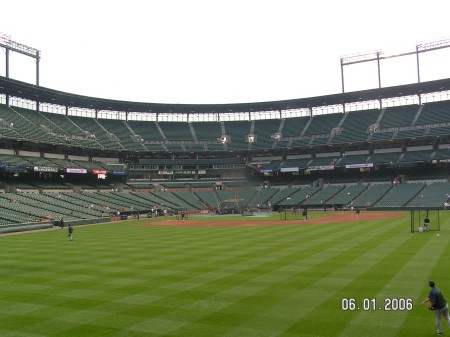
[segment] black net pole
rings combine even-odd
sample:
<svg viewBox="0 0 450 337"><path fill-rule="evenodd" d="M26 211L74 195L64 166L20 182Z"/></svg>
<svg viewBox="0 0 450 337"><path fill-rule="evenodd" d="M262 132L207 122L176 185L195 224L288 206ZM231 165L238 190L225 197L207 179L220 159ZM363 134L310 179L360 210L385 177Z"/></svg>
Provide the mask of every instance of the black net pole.
<svg viewBox="0 0 450 337"><path fill-rule="evenodd" d="M439 209L437 210L438 214L437 212L438 224L438 231L440 231L440 213Z"/></svg>

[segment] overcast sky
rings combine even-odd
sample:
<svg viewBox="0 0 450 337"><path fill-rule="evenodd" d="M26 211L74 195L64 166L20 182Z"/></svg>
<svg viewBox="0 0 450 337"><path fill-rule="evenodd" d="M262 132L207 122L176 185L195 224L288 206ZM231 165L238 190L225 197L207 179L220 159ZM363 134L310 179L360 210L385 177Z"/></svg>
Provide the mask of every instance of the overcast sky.
<svg viewBox="0 0 450 337"><path fill-rule="evenodd" d="M205 0L115 1L0 0L1 15L0 32L10 35L12 40L41 50L40 85L66 92L104 98L157 103L233 103L277 100L317 96L341 92L340 56L381 49L387 53L394 49L402 51L414 50L417 42L450 38L450 0L408 1L399 0L357 1L344 0L304 1L229 0L223 1ZM416 60L413 56L381 62L382 86L386 86L417 82ZM421 81L450 77L450 47L441 51L421 54ZM376 62L345 67L346 91L374 88L378 85ZM35 62L17 53L10 53L10 77L30 82L35 82ZM5 53L0 51L0 75L5 77Z"/></svg>

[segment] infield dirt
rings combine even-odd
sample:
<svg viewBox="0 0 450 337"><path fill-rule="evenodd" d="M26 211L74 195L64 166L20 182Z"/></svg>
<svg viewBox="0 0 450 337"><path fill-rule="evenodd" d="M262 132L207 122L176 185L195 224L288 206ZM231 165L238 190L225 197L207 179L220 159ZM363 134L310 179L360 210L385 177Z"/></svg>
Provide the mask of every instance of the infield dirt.
<svg viewBox="0 0 450 337"><path fill-rule="evenodd" d="M262 226L285 225L299 225L322 224L335 223L364 222L378 220L400 218L406 214L403 212L380 212L364 212L359 215L359 218L356 214L348 212L331 212L327 215L318 218L306 220L265 220L261 221L244 219L232 219L228 220L215 218L214 216L207 220L190 219L185 221L179 220L171 220L156 222L147 222L138 224L138 226L190 226L205 227L234 226Z"/></svg>

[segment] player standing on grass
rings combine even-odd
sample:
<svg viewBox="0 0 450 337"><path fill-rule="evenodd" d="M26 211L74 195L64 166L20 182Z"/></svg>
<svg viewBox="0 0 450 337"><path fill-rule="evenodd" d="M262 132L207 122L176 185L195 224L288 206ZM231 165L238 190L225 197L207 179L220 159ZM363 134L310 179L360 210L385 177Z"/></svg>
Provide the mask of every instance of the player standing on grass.
<svg viewBox="0 0 450 337"><path fill-rule="evenodd" d="M442 293L435 285L435 281L429 281L429 285L431 289L428 297L421 302L421 306L426 302L430 302L429 310L434 310L436 317L436 326L438 335L442 335L441 315L443 315L450 329L450 320L448 308L448 305Z"/></svg>
<svg viewBox="0 0 450 337"><path fill-rule="evenodd" d="M70 241L73 241L73 228L71 224L69 224L68 231L68 236L70 237Z"/></svg>
<svg viewBox="0 0 450 337"><path fill-rule="evenodd" d="M430 220L427 215L424 220L424 228L426 232L429 232L430 230Z"/></svg>
<svg viewBox="0 0 450 337"><path fill-rule="evenodd" d="M305 221L306 221L308 217L307 212L307 211L305 208L302 213L303 219Z"/></svg>

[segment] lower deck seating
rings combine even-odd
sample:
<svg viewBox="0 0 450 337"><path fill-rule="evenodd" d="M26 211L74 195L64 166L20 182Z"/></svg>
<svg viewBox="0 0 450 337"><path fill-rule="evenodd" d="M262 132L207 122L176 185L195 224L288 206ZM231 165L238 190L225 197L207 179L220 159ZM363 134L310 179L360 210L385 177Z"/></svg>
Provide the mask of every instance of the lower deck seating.
<svg viewBox="0 0 450 337"><path fill-rule="evenodd" d="M333 186L328 186L323 188L315 194L311 196L308 200L304 200L306 201L301 205L309 206L307 205L319 205L334 204L334 201L329 199L331 199L341 191L345 187L342 185L331 185Z"/></svg>
<svg viewBox="0 0 450 337"><path fill-rule="evenodd" d="M409 202L407 206L420 207L436 207L443 206L446 201L448 200L448 196L450 192L450 183L448 182L445 183L440 182L434 183L426 186L411 202Z"/></svg>
<svg viewBox="0 0 450 337"><path fill-rule="evenodd" d="M261 189L254 187L220 191L208 190L193 192L125 192L86 192L80 193L65 191L40 193L36 192L9 193L0 192L0 226L41 221L56 220L63 217L66 221L97 218L122 211L144 212L154 207L166 209L173 212L181 210L207 210L217 206L220 200L239 199L239 206L255 208L259 204L263 209L270 204L272 208L287 207L311 207L323 205L337 205L365 207L444 207L444 203L448 198L450 191L450 182L436 182L427 184L423 183L408 183L394 186L390 183L371 184L332 185L321 188L308 186L300 188L275 188Z"/></svg>
<svg viewBox="0 0 450 337"><path fill-rule="evenodd" d="M388 193L375 205L378 207L398 207L405 206L418 192L426 186L422 183L408 183L406 184L401 184L394 187L390 189Z"/></svg>
<svg viewBox="0 0 450 337"><path fill-rule="evenodd" d="M365 207L370 207L380 200L382 196L386 194L392 186L391 184L375 184L368 187L363 193L353 200L354 206Z"/></svg>

